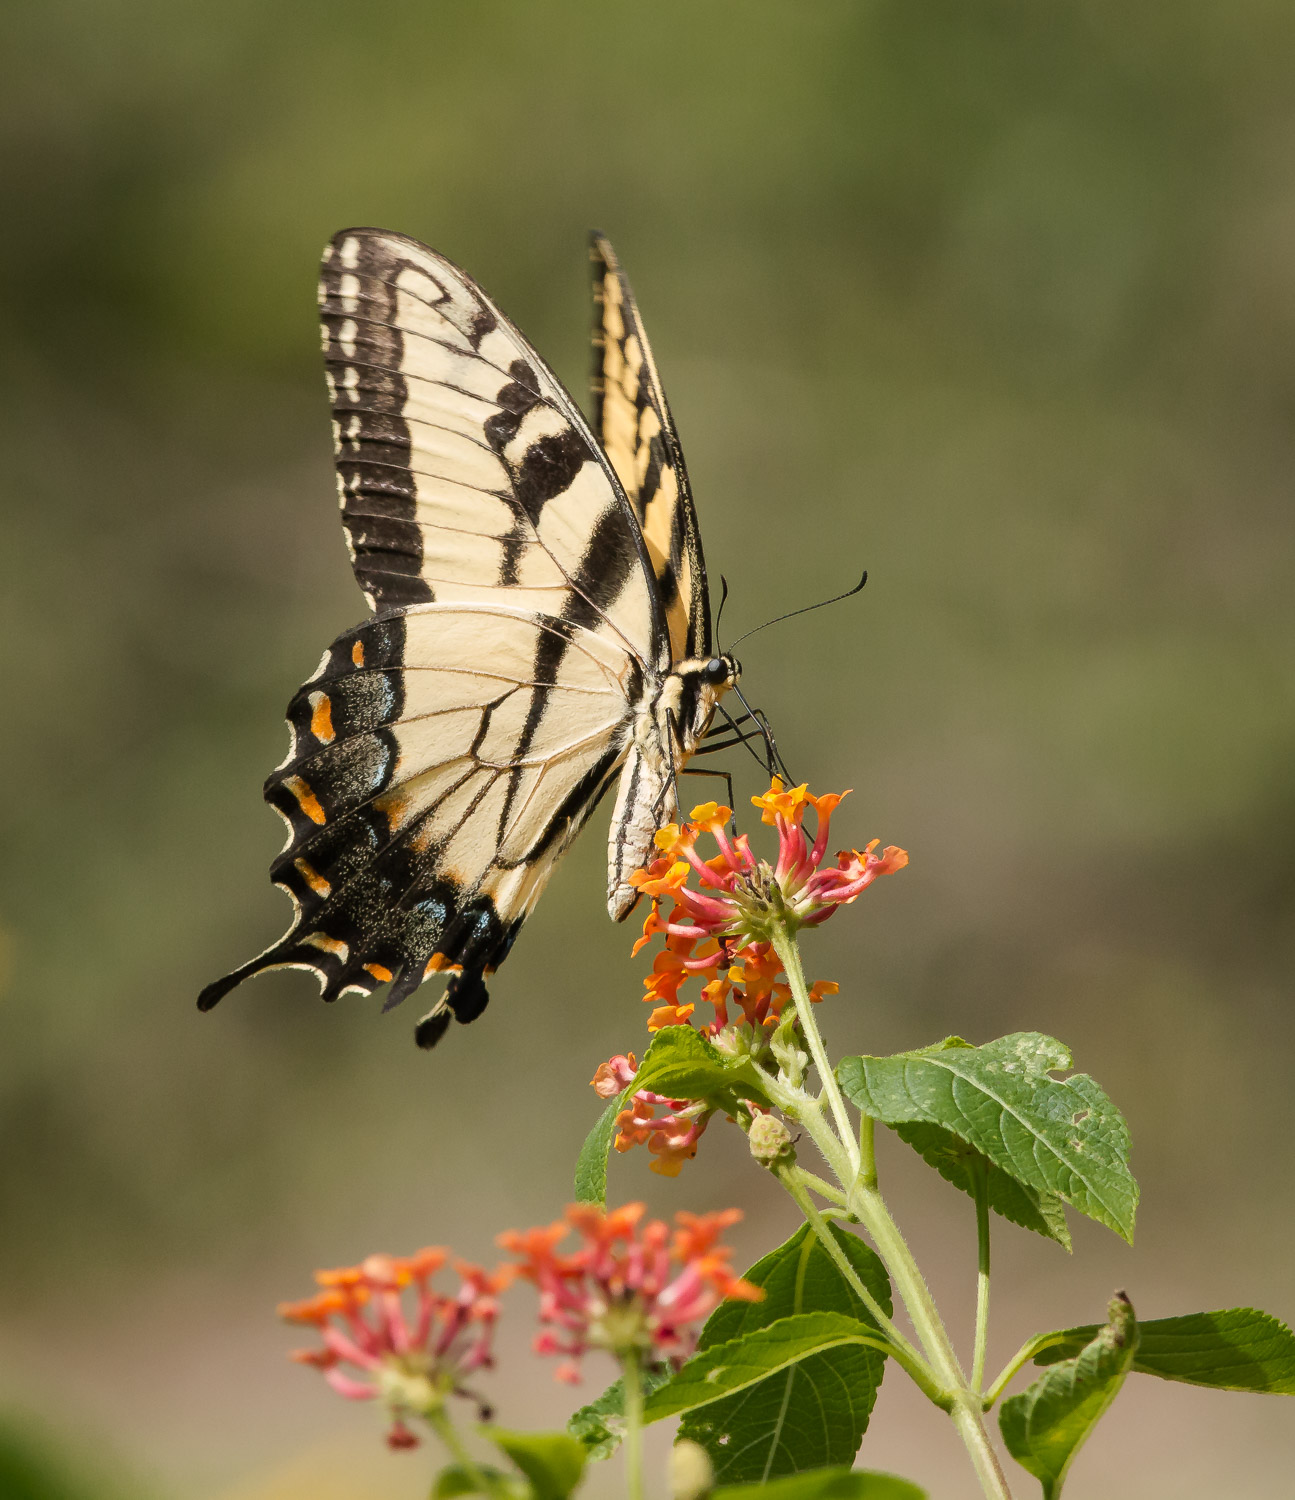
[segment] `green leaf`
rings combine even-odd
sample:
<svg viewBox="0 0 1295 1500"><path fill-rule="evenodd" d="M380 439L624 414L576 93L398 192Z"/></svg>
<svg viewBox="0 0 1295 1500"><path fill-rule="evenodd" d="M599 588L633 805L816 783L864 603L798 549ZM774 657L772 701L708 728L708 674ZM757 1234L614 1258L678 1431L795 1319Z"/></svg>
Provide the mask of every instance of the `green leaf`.
<svg viewBox="0 0 1295 1500"><path fill-rule="evenodd" d="M996 1166L979 1151L942 1126L929 1123L908 1123L895 1126L896 1134L914 1149L949 1182L970 1196L975 1197L975 1174L982 1169L985 1173L989 1208L1010 1222L1054 1240L1069 1252L1071 1243L1063 1202L1057 1194L1028 1187Z"/></svg>
<svg viewBox="0 0 1295 1500"><path fill-rule="evenodd" d="M624 1432L624 1396L623 1381L617 1380L594 1401L578 1409L567 1422L567 1432L584 1446L588 1460L601 1460L610 1456L621 1443ZM673 1373L667 1364L642 1370L640 1376L645 1396L649 1395L671 1379Z"/></svg>
<svg viewBox="0 0 1295 1500"><path fill-rule="evenodd" d="M865 1432L885 1367L884 1356L876 1350L856 1345L813 1356L733 1396L709 1404L686 1416L678 1434L705 1447L719 1481L740 1482L852 1462ZM788 1316L815 1311L837 1312L876 1329L874 1320L807 1224L800 1227L789 1240L744 1272L746 1279L766 1290L763 1302L725 1301L710 1317L699 1339L699 1351L734 1340ZM888 1277L879 1259L857 1236L832 1225L833 1235L865 1286L888 1314L892 1304Z"/></svg>
<svg viewBox="0 0 1295 1500"><path fill-rule="evenodd" d="M1131 1241L1139 1190L1128 1168L1130 1138L1122 1116L1094 1081L1083 1073L1058 1081L1049 1073L1071 1067L1070 1053L1061 1043L1036 1033L1016 1033L977 1048L954 1036L930 1048L889 1057L845 1058L836 1072L844 1092L860 1109L891 1126L916 1123L940 1126L985 1156L994 1166L1035 1193L1054 1195Z"/></svg>
<svg viewBox="0 0 1295 1500"><path fill-rule="evenodd" d="M1138 1328L1131 1304L1123 1294L1117 1294L1109 1308L1109 1321L1075 1357L1055 1365L1024 1392L1005 1401L998 1416L1003 1439L1011 1455L1042 1483L1044 1500L1057 1500L1074 1458L1120 1390L1133 1363L1138 1345Z"/></svg>
<svg viewBox="0 0 1295 1500"><path fill-rule="evenodd" d="M1139 1342L1132 1368L1135 1372L1217 1389L1295 1395L1295 1336L1288 1326L1272 1315L1250 1308L1235 1308L1148 1321L1139 1325ZM1061 1341L1034 1356L1037 1365L1051 1365L1070 1356L1096 1334L1096 1326L1067 1329L1056 1336Z"/></svg>
<svg viewBox="0 0 1295 1500"><path fill-rule="evenodd" d="M578 1203L605 1206L608 1159L616 1129L617 1115L626 1107L634 1091L633 1085L608 1104L583 1144L577 1162L575 1174L575 1196Z"/></svg>
<svg viewBox="0 0 1295 1500"><path fill-rule="evenodd" d="M885 1340L872 1328L855 1319L837 1313L817 1312L790 1316L731 1341L715 1345L696 1355L645 1402L645 1422L653 1422L722 1399L792 1367L809 1356L845 1346L864 1346L886 1350Z"/></svg>
<svg viewBox="0 0 1295 1500"><path fill-rule="evenodd" d="M585 1445L566 1433L539 1433L515 1432L491 1426L482 1426L481 1433L502 1450L526 1477L537 1500L564 1500L577 1488L583 1475L586 1459Z"/></svg>
<svg viewBox="0 0 1295 1500"><path fill-rule="evenodd" d="M635 1076L633 1090L647 1089L666 1098L691 1100L714 1099L725 1104L733 1101L735 1088L741 1097L767 1103L759 1071L748 1057L727 1057L716 1049L709 1040L688 1025L666 1027L656 1033Z"/></svg>
<svg viewBox="0 0 1295 1500"><path fill-rule="evenodd" d="M469 1471L462 1466L455 1464L443 1469L436 1478L431 1493L431 1500L456 1500L459 1496L482 1494L482 1489ZM487 1465L480 1465L477 1472L496 1487L495 1494L504 1493L516 1500L531 1500L532 1494L530 1486L518 1475L504 1472Z"/></svg>
<svg viewBox="0 0 1295 1500"><path fill-rule="evenodd" d="M714 1490L707 1500L927 1500L926 1492L913 1483L888 1474L835 1467L811 1470L762 1483L726 1486Z"/></svg>

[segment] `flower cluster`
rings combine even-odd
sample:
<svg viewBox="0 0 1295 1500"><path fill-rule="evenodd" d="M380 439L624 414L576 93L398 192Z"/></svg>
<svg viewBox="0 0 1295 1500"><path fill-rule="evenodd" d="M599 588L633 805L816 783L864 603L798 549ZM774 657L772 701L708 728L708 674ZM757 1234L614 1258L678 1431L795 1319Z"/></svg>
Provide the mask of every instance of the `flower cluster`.
<svg viewBox="0 0 1295 1500"><path fill-rule="evenodd" d="M564 1382L580 1380L579 1360L591 1348L606 1350L621 1360L632 1358L648 1363L686 1359L694 1347L696 1328L724 1298L760 1301L765 1293L736 1275L729 1264L731 1251L717 1242L724 1230L742 1216L737 1209L703 1215L677 1213L673 1236L664 1221L652 1220L640 1225L645 1205L633 1202L610 1212L591 1205L573 1205L562 1220L549 1226L500 1235L499 1244L518 1258L517 1271L536 1286L540 1295L539 1317L545 1328L535 1341L536 1353L567 1356L555 1373ZM576 1250L562 1254L557 1247L573 1229L581 1240Z"/></svg>
<svg viewBox="0 0 1295 1500"><path fill-rule="evenodd" d="M316 1327L323 1341L319 1347L294 1351L293 1359L320 1369L331 1388L350 1400L381 1400L392 1419L386 1442L395 1449L416 1447L419 1441L407 1418L436 1416L450 1393L480 1400L462 1384L473 1372L492 1366L492 1336L499 1309L497 1297L513 1277L512 1267L504 1266L492 1273L460 1260L453 1264L461 1280L457 1293L446 1295L433 1290L429 1281L448 1261L448 1251L430 1246L407 1258L375 1253L354 1267L315 1273L321 1291L307 1300L279 1305L279 1315L289 1322Z"/></svg>
<svg viewBox="0 0 1295 1500"><path fill-rule="evenodd" d="M652 901L635 954L656 936L665 937L645 984L649 1032L691 1024L719 1046L762 1057L792 995L770 935L775 926L786 932L823 922L841 906L850 904L878 877L905 867L907 852L891 845L878 855L876 839L864 851L848 850L825 868L832 813L848 793L814 795L803 785L788 789L775 777L768 792L751 800L765 823L778 829L778 855L773 865L756 858L745 835L729 835L730 809L711 802L694 808L688 825L670 825L655 836L660 855L629 881ZM619 1115L616 1148L621 1152L645 1141L656 1158L651 1170L673 1177L696 1152L698 1140L715 1110L701 1101L673 1100L641 1089ZM633 1059L619 1056L602 1065L592 1082L602 1097L612 1098L633 1082ZM699 998L713 1010L713 1019L698 1025L695 1001L681 999L681 987L695 975L705 980ZM808 989L811 1003L838 992L837 984L819 980ZM713 837L718 853L704 861L695 846L703 833ZM810 809L816 816L815 837L811 840L803 822Z"/></svg>

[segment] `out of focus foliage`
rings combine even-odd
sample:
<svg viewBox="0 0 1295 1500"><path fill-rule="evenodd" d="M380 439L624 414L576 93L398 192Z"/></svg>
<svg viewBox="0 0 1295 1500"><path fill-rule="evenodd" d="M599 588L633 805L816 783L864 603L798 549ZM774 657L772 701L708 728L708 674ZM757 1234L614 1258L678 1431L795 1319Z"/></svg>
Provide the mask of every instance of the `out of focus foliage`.
<svg viewBox="0 0 1295 1500"><path fill-rule="evenodd" d="M237 1404L235 1369L280 1382L274 1334L243 1335L301 1266L444 1238L481 1253L493 1228L553 1212L596 1102L583 1086L600 1059L643 1042L638 973L600 911L600 832L585 837L496 982L491 1011L430 1059L414 1053L408 1019L350 999L324 1012L303 975L272 976L199 1019L197 987L278 935L288 914L263 873L281 838L258 787L285 747L281 709L334 634L363 614L336 523L312 294L318 249L339 226L370 222L421 236L471 269L582 395L588 226L610 233L634 279L687 448L712 570L732 584L726 633L872 576L860 599L757 636L740 655L796 773L853 788L840 837L902 842L914 866L875 909L823 936L816 969L869 1000L831 1019L837 1050L890 1051L957 1030L976 1040L1023 1028L1063 1033L1130 1114L1147 1205L1146 1271L1216 1296L1287 1308L1292 1154L1276 1151L1264 1177L1235 1165L1249 1133L1280 1134L1292 1071L1295 563L1295 10L1274 0L1063 0L612 5L225 0L201 6L52 0L12 10L0 73L0 413L6 734L0 1079L7 1383L80 1392L106 1420L137 1410L141 1450L153 1451L150 1400L191 1414L155 1451L176 1471L227 1475L311 1428L305 1400L284 1429L217 1445L200 1411L212 1391ZM502 1079L546 1077L543 1130L521 1129ZM137 1385L107 1381L103 1319L140 1368ZM177 1378L169 1317L207 1352ZM708 1201L707 1162L698 1160L668 1205ZM1073 1315L1113 1285L1101 1260ZM1204 1229L1189 1194L1203 1176L1214 1194ZM1206 1129L1193 1089L1209 1066L1214 1083Z"/></svg>

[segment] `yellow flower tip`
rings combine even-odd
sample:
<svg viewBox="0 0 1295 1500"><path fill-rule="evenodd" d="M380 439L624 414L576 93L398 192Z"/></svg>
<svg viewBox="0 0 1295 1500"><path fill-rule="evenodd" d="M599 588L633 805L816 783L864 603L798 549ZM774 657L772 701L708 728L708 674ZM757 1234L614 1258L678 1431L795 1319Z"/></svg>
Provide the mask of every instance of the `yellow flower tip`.
<svg viewBox="0 0 1295 1500"><path fill-rule="evenodd" d="M649 1170L658 1175L669 1178L675 1178L680 1174L685 1160L681 1157L675 1156L671 1157L657 1157L651 1162Z"/></svg>
<svg viewBox="0 0 1295 1500"><path fill-rule="evenodd" d="M794 824L799 824L806 808L812 801L806 784L784 791L781 781L775 777L768 792L759 797L752 797L752 805L761 811L762 822L768 825L775 824L779 816Z"/></svg>
<svg viewBox="0 0 1295 1500"><path fill-rule="evenodd" d="M808 802L813 806L820 817L830 816L847 796L851 794L852 789L848 789L840 794L832 793L827 793L816 796L812 794L807 795Z"/></svg>
<svg viewBox="0 0 1295 1500"><path fill-rule="evenodd" d="M809 997L812 1003L817 1003L825 997L839 994L839 983L828 981L816 981L809 990Z"/></svg>
<svg viewBox="0 0 1295 1500"><path fill-rule="evenodd" d="M896 846L888 846L883 852L883 858L887 873L895 872L906 867L909 863L909 855L907 851Z"/></svg>
<svg viewBox="0 0 1295 1500"><path fill-rule="evenodd" d="M656 847L664 852L672 852L679 842L682 830L679 824L671 823L658 830L654 836L654 843Z"/></svg>
<svg viewBox="0 0 1295 1500"><path fill-rule="evenodd" d="M695 1007L692 1003L680 1005L667 1005L661 1006L651 1012L647 1024L649 1032L654 1032L676 1025L686 1024Z"/></svg>
<svg viewBox="0 0 1295 1500"><path fill-rule="evenodd" d="M732 815L732 809L710 800L693 808L690 815L690 824L695 833L715 833L727 824Z"/></svg>

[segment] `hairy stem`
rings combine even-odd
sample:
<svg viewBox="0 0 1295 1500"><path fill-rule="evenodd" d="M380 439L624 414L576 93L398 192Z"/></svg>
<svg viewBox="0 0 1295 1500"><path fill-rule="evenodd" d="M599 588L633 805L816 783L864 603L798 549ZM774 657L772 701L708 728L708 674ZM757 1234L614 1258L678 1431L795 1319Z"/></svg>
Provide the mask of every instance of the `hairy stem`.
<svg viewBox="0 0 1295 1500"><path fill-rule="evenodd" d="M983 1396L982 1403L984 1410L990 1410L1019 1370L1039 1353L1048 1348L1065 1342L1065 1335L1059 1331L1035 1336L1024 1344L1011 1359Z"/></svg>
<svg viewBox="0 0 1295 1500"><path fill-rule="evenodd" d="M972 1389L978 1393L982 1391L987 1347L990 1294L990 1225L988 1196L987 1163L981 1158L973 1169L977 1226L978 1256L977 1303L972 1370L970 1380Z"/></svg>
<svg viewBox="0 0 1295 1500"><path fill-rule="evenodd" d="M868 1231L926 1353L925 1366L935 1374L935 1388L945 1396L936 1402L948 1411L963 1442L987 1500L1011 1500L1010 1491L984 1425L982 1399L970 1386L918 1265L876 1187L875 1161L865 1162L864 1131L857 1142L814 1015L797 946L787 932L775 929L770 938L786 972L799 1022L820 1077L837 1129L832 1131L815 1101L800 1102L799 1118L847 1192L848 1206ZM832 1237L824 1224L825 1246Z"/></svg>
<svg viewBox="0 0 1295 1500"><path fill-rule="evenodd" d="M948 1400L950 1393L943 1391L933 1372L910 1342L903 1335L859 1276L799 1179L799 1169L790 1164L776 1169L776 1175L801 1210L814 1233L846 1281L867 1309L894 1349L895 1356L928 1396L938 1404Z"/></svg>

